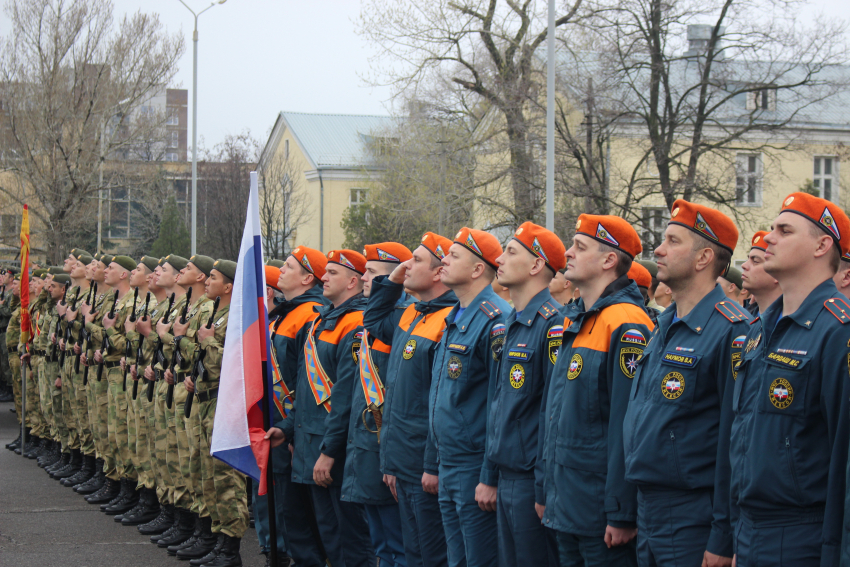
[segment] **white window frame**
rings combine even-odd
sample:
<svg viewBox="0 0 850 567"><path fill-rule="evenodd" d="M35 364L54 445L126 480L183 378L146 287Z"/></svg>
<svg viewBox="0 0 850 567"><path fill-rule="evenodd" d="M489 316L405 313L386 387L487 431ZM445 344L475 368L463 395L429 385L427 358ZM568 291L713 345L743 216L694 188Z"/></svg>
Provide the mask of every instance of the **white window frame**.
<svg viewBox="0 0 850 567"><path fill-rule="evenodd" d="M165 161L170 162L175 162L179 161L179 157L177 152L167 152L165 156Z"/></svg>
<svg viewBox="0 0 850 567"><path fill-rule="evenodd" d="M763 200L763 179L764 175L763 158L762 153L742 153L736 153L735 174L735 183L736 203L738 206L753 207L758 207L762 206ZM751 189L754 194L752 198L741 198L741 196L750 193Z"/></svg>
<svg viewBox="0 0 850 567"><path fill-rule="evenodd" d="M837 156L833 155L817 155L813 157L813 174L812 179L814 187L819 190L819 196L832 202L838 203L840 194L839 187L839 177L838 172L839 160ZM825 193L825 186L828 180L830 187L830 194L828 198ZM827 162L832 173L825 173Z"/></svg>
<svg viewBox="0 0 850 567"><path fill-rule="evenodd" d="M365 204L368 194L368 189L362 188L353 187L349 189L349 207L355 207L360 205ZM357 199L353 199L355 195L357 195Z"/></svg>
<svg viewBox="0 0 850 567"><path fill-rule="evenodd" d="M166 124L169 125L179 125L179 109L175 107L170 107L167 109L167 113Z"/></svg>
<svg viewBox="0 0 850 567"><path fill-rule="evenodd" d="M746 92L746 106L747 110L761 110L776 111L777 93L776 87L764 86L765 87L758 90Z"/></svg>
<svg viewBox="0 0 850 567"><path fill-rule="evenodd" d="M179 148L179 133L176 131L170 131L169 134L169 141L168 148Z"/></svg>

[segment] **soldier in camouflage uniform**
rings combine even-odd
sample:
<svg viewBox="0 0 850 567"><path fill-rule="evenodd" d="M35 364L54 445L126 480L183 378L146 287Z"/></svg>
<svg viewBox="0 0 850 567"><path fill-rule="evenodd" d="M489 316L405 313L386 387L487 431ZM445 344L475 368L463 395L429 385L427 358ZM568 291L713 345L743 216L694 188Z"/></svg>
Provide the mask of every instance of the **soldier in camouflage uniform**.
<svg viewBox="0 0 850 567"><path fill-rule="evenodd" d="M55 465L61 457L64 439L67 448L68 433L64 428L64 422L62 414L61 389L56 387L56 382L58 375L53 355L55 350L51 341L56 331L56 323L58 316L56 309L56 305L63 295L66 283L71 281L65 276L48 273L45 277L45 289L47 296L45 303L45 309L35 325L36 335L33 345L33 361L37 356L41 359L38 365L41 383L46 390L44 394L49 400L52 421L54 425L54 430L52 434L52 441L39 459L39 465L45 467ZM56 397L57 403L52 403Z"/></svg>
<svg viewBox="0 0 850 567"><path fill-rule="evenodd" d="M0 271L0 390L0 394L4 399L4 401L14 401L11 370L9 363L8 352L5 345L5 335L8 324L11 317L11 310L8 305L13 297L11 290L11 282L13 278L11 271L4 269Z"/></svg>
<svg viewBox="0 0 850 567"><path fill-rule="evenodd" d="M13 279L11 286L11 291L13 295L9 304L11 311L10 320L7 326L6 339L7 352L9 353L9 362L12 374L13 391L15 396L15 407L18 424L21 425L22 419L22 400L23 394L21 384L21 363L17 349L19 344L21 331L20 326L20 277L17 273ZM18 444L14 449L17 454L21 454L20 439L18 439ZM26 431L26 423L24 427Z"/></svg>
<svg viewBox="0 0 850 567"><path fill-rule="evenodd" d="M30 282L30 305L29 309L32 328L31 343L28 350L22 352L23 359L30 364L32 371L32 377L28 375L28 411L33 411L34 424L31 434L35 447L24 456L30 458L36 458L47 441L55 432L52 413L51 391L46 384L46 377L41 375L42 352L36 352L36 345L40 337L40 327L41 311L46 302L46 292L43 278L46 272L42 269L32 271ZM31 377L34 388L34 392L29 391ZM35 402L34 406L29 406L31 402Z"/></svg>

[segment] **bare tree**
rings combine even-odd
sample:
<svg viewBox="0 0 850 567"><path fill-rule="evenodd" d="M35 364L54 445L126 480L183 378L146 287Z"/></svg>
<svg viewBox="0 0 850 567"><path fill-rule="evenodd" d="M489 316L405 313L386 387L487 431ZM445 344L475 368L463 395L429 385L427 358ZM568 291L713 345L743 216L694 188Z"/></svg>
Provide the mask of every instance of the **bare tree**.
<svg viewBox="0 0 850 567"><path fill-rule="evenodd" d="M258 164L260 221L263 238L264 255L268 258L282 259L289 253L296 231L310 219L308 197L298 181L300 177L299 172L304 170L304 166L292 156L278 155Z"/></svg>
<svg viewBox="0 0 850 567"><path fill-rule="evenodd" d="M167 33L156 14L137 13L116 22L113 18L113 4L107 0L8 0L4 6L12 27L2 40L3 52L0 61L0 95L4 133L0 170L17 180L0 186L0 190L15 203L31 202L31 214L43 228L48 256L56 262L76 235L91 231L93 199L100 188L111 186L110 175L121 175L119 164L103 168L104 180L100 181L100 165L109 158L120 157L160 126L157 120L130 120L134 109L171 82L184 47L182 37Z"/></svg>
<svg viewBox="0 0 850 567"><path fill-rule="evenodd" d="M237 135L227 135L224 141L204 153L204 160L198 167L199 185L198 217L199 227L199 252L217 258L237 261L246 218L245 216L250 187L250 172L254 170L260 148L258 141L247 131Z"/></svg>
<svg viewBox="0 0 850 567"><path fill-rule="evenodd" d="M534 103L541 94L541 61L537 51L547 38L546 18L538 2L505 0L411 0L391 3L380 0L368 0L359 18L359 32L380 47L374 61L378 69L373 81L392 84L399 93L421 97L434 82L455 90L452 112L467 115L475 121L483 120L491 108L502 124L498 133L489 130L485 141L496 142L499 134L505 135L510 161L501 171L484 174L483 179L492 187L497 185L509 190L508 199L493 199L491 203L502 207L509 217L498 223L514 226L519 222L540 217L543 194L536 155L540 150L539 131L529 113L539 112L539 106ZM568 3L556 21L556 27L562 28L575 19L583 0L575 0ZM504 179L511 185L504 187Z"/></svg>

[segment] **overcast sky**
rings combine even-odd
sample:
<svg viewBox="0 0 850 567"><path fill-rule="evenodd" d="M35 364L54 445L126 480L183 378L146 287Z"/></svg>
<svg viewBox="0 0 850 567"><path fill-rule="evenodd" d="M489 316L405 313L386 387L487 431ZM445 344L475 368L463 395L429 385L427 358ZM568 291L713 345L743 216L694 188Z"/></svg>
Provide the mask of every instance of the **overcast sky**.
<svg viewBox="0 0 850 567"><path fill-rule="evenodd" d="M279 110L321 113L386 114L390 111L390 89L368 87L359 76L367 72L371 46L355 33L353 21L360 12L360 0L229 0L223 5L217 4L199 18L198 122L200 146L212 147L226 136L249 129L254 136L265 142ZM192 44L193 16L178 0L114 0L118 15L139 10L158 13L168 29L185 33L186 49L175 81L188 90L191 122ZM846 0L813 0L807 14L820 10L833 17L847 18ZM210 6L210 0L185 0L196 12ZM7 34L8 20L0 14L0 34Z"/></svg>

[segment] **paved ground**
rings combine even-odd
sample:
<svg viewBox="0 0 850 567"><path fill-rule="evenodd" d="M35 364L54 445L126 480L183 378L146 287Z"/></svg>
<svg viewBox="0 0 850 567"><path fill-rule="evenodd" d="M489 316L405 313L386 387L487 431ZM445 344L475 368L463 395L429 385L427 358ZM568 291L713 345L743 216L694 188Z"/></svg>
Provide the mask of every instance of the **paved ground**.
<svg viewBox="0 0 850 567"><path fill-rule="evenodd" d="M13 403L0 403L0 565L18 567L138 567L172 565L188 567L188 562L179 561L149 542L147 536L140 535L135 528L121 526L71 490L51 479L32 460L24 459L3 447L18 436L17 421L10 411ZM259 555L255 531L251 529L244 536L242 550L243 564L247 567L258 567L264 564L264 557Z"/></svg>

